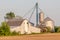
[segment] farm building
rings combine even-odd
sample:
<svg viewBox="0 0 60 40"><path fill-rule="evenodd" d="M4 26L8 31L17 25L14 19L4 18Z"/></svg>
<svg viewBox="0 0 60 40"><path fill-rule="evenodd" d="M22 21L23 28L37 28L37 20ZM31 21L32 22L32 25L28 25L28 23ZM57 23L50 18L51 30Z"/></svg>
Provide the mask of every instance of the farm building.
<svg viewBox="0 0 60 40"><path fill-rule="evenodd" d="M44 18L44 14L42 10L41 11L39 14L39 17L40 27L44 28L45 27L49 27L51 29L51 33L52 32L56 31L54 29L54 21L50 18L48 17Z"/></svg>
<svg viewBox="0 0 60 40"><path fill-rule="evenodd" d="M39 14L39 24L40 22L39 27L35 27L34 24L26 19L20 18L21 17L16 17L12 19L7 19L5 20L10 27L10 31L13 32L14 31L18 32L22 34L26 34L24 33L28 34L35 33L41 33L42 29L44 29L46 27L50 27L51 28L51 32L54 32L54 21L50 18L49 17L45 18L44 17L44 13L41 11Z"/></svg>
<svg viewBox="0 0 60 40"><path fill-rule="evenodd" d="M13 19L9 19L6 21L7 23L10 27L11 32L16 31L16 32L20 32L22 34L26 34L24 33L28 34L35 33L40 33L41 31L41 29L33 26L33 24L26 19L14 18Z"/></svg>

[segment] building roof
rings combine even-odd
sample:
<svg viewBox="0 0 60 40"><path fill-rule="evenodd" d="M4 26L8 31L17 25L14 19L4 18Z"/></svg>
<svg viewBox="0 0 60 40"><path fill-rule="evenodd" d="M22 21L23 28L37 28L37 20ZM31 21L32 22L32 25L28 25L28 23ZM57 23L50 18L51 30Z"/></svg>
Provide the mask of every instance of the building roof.
<svg viewBox="0 0 60 40"><path fill-rule="evenodd" d="M7 21L7 24L10 26L20 26L24 20L25 19L11 19Z"/></svg>
<svg viewBox="0 0 60 40"><path fill-rule="evenodd" d="M44 19L44 22L49 21L53 21L51 18L47 17Z"/></svg>

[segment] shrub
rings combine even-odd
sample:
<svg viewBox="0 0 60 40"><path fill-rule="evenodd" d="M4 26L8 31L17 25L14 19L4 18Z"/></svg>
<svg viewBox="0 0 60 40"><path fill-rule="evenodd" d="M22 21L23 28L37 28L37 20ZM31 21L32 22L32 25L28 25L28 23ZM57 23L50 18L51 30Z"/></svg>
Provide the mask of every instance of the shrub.
<svg viewBox="0 0 60 40"><path fill-rule="evenodd" d="M20 33L15 31L14 31L10 34L13 35L20 35Z"/></svg>
<svg viewBox="0 0 60 40"><path fill-rule="evenodd" d="M55 27L55 32L60 32L60 27Z"/></svg>
<svg viewBox="0 0 60 40"><path fill-rule="evenodd" d="M49 27L45 27L43 28L42 29L42 33L44 33L51 32L51 28Z"/></svg>
<svg viewBox="0 0 60 40"><path fill-rule="evenodd" d="M47 31L47 32L51 32L51 28L50 27L46 27Z"/></svg>

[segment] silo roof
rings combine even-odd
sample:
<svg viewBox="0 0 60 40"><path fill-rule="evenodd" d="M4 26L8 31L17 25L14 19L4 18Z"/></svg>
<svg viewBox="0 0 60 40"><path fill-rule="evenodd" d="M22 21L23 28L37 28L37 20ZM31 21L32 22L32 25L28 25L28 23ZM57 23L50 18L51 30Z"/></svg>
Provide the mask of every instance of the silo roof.
<svg viewBox="0 0 60 40"><path fill-rule="evenodd" d="M47 21L53 21L51 18L47 17L43 20L46 22Z"/></svg>

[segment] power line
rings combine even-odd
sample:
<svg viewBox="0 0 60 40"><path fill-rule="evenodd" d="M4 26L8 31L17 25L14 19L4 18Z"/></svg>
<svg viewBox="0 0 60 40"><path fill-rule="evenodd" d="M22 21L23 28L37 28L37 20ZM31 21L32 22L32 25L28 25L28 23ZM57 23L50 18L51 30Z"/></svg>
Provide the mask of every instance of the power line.
<svg viewBox="0 0 60 40"><path fill-rule="evenodd" d="M35 6L34 8L30 17L29 18L29 22L35 10Z"/></svg>
<svg viewBox="0 0 60 40"><path fill-rule="evenodd" d="M35 5L34 7L30 9L27 13L25 13L23 17L24 17L31 12L31 10L35 8Z"/></svg>

